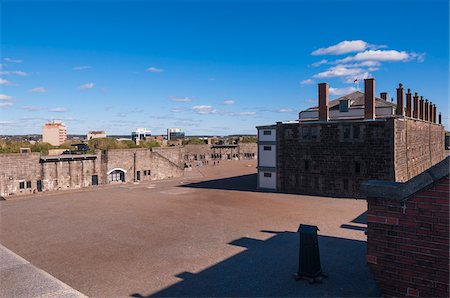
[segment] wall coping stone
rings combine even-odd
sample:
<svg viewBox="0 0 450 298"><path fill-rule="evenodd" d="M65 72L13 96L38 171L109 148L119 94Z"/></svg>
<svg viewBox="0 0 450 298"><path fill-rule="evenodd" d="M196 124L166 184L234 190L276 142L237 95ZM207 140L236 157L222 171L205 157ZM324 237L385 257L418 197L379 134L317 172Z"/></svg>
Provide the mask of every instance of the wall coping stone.
<svg viewBox="0 0 450 298"><path fill-rule="evenodd" d="M417 192L427 187L437 181L449 175L450 171L449 167L450 165L450 158L448 155L445 159L427 170L405 182L392 182L377 180L369 180L361 183L361 194L367 198L376 198L401 201L405 200Z"/></svg>

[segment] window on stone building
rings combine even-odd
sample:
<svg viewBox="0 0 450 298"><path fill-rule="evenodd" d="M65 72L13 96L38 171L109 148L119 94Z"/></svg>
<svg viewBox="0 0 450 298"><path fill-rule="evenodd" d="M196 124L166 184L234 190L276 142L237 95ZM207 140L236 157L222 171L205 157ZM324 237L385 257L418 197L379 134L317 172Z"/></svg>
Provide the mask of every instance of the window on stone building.
<svg viewBox="0 0 450 298"><path fill-rule="evenodd" d="M147 177L147 170L145 170L143 172L145 177L146 175Z"/></svg>
<svg viewBox="0 0 450 298"><path fill-rule="evenodd" d="M147 170L147 175L150 176L151 174L151 170Z"/></svg>
<svg viewBox="0 0 450 298"><path fill-rule="evenodd" d="M26 188L31 188L32 187L31 182L32 181L27 181L26 184Z"/></svg>
<svg viewBox="0 0 450 298"><path fill-rule="evenodd" d="M319 130L317 126L313 126L312 128L311 126L311 139L313 140L317 140L318 136L318 134Z"/></svg>
<svg viewBox="0 0 450 298"><path fill-rule="evenodd" d="M353 139L359 139L360 137L360 126L354 126L353 129Z"/></svg>
<svg viewBox="0 0 450 298"><path fill-rule="evenodd" d="M359 162L355 162L355 173L358 174L361 172L361 164Z"/></svg>
<svg viewBox="0 0 450 298"><path fill-rule="evenodd" d="M292 129L286 129L285 132L285 136L287 139L291 139L293 137L293 133Z"/></svg>
<svg viewBox="0 0 450 298"><path fill-rule="evenodd" d="M303 127L302 128L302 139L305 140L309 139L311 131L310 132L310 128L309 126L305 126Z"/></svg>
<svg viewBox="0 0 450 298"><path fill-rule="evenodd" d="M271 151L272 149L272 147L270 146L264 146L263 149L265 151Z"/></svg>
<svg viewBox="0 0 450 298"><path fill-rule="evenodd" d="M268 172L265 172L264 175L264 177L271 178L272 177L272 173Z"/></svg>
<svg viewBox="0 0 450 298"><path fill-rule="evenodd" d="M343 126L343 135L344 139L349 139L350 137L351 127L350 125L347 125Z"/></svg>
<svg viewBox="0 0 450 298"><path fill-rule="evenodd" d="M272 131L270 130L264 130L263 133L263 135L271 135Z"/></svg>
<svg viewBox="0 0 450 298"><path fill-rule="evenodd" d="M25 182L19 182L19 189L24 189L25 187Z"/></svg>
<svg viewBox="0 0 450 298"><path fill-rule="evenodd" d="M309 160L304 160L304 170L307 171L309 170Z"/></svg>

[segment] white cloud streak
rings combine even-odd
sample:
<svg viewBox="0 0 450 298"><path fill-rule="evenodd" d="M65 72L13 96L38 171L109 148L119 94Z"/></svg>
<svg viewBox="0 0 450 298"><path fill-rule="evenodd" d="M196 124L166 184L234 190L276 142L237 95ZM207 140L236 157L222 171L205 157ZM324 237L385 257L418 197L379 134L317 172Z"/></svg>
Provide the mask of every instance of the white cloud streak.
<svg viewBox="0 0 450 298"><path fill-rule="evenodd" d="M87 83L82 85L78 88L83 90L88 89L92 89L94 87L94 83Z"/></svg>
<svg viewBox="0 0 450 298"><path fill-rule="evenodd" d="M29 74L23 71L0 71L0 75L13 75L22 76L26 76Z"/></svg>
<svg viewBox="0 0 450 298"><path fill-rule="evenodd" d="M14 98L13 97L5 94L0 94L0 101L10 101Z"/></svg>
<svg viewBox="0 0 450 298"><path fill-rule="evenodd" d="M164 72L164 69L161 69L153 66L148 68L147 67L147 71L153 73L160 73Z"/></svg>
<svg viewBox="0 0 450 298"><path fill-rule="evenodd" d="M326 55L337 55L349 53L354 52L359 52L364 50L369 47L368 43L362 40L354 40L350 41L344 40L346 41L339 42L338 44L334 45L324 48L320 48L316 50L311 53L313 56Z"/></svg>
<svg viewBox="0 0 450 298"><path fill-rule="evenodd" d="M330 95L335 95L339 96L348 94L356 91L356 88L352 87L336 88L334 88L330 87L329 90Z"/></svg>
<svg viewBox="0 0 450 298"><path fill-rule="evenodd" d="M92 67L93 66L84 65L82 66L77 66L73 67L73 70L79 71L82 70L91 69Z"/></svg>
<svg viewBox="0 0 450 298"><path fill-rule="evenodd" d="M11 105L12 107L12 103L10 102L0 102L0 109L5 109L10 107Z"/></svg>
<svg viewBox="0 0 450 298"><path fill-rule="evenodd" d="M43 87L37 87L32 89L31 88L30 92L40 93L44 93L48 91Z"/></svg>
<svg viewBox="0 0 450 298"><path fill-rule="evenodd" d="M49 110L49 112L62 113L67 112L68 110L67 108L59 107L55 108L53 108Z"/></svg>
<svg viewBox="0 0 450 298"><path fill-rule="evenodd" d="M11 86L17 85L13 83L12 82L2 78L0 78L0 85Z"/></svg>
<svg viewBox="0 0 450 298"><path fill-rule="evenodd" d="M23 61L24 60L16 59L8 58L4 58L4 61L12 63L22 63Z"/></svg>
<svg viewBox="0 0 450 298"><path fill-rule="evenodd" d="M230 99L228 100L224 100L222 103L222 104L227 105L234 105L235 103L235 101Z"/></svg>
<svg viewBox="0 0 450 298"><path fill-rule="evenodd" d="M170 96L169 99L174 102L191 102L193 99L189 97L182 97L174 96Z"/></svg>

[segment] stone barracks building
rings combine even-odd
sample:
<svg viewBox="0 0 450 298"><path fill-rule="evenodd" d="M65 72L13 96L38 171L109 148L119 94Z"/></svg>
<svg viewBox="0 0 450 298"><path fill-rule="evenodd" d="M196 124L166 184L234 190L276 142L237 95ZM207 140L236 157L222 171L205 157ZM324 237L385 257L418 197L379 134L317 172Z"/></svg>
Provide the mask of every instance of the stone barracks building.
<svg viewBox="0 0 450 298"><path fill-rule="evenodd" d="M381 93L379 98L375 96L375 79L364 79L364 93L357 91L332 101L328 99L328 83L319 83L318 106L300 112L298 120L289 122L278 122L274 125L256 127L258 131L258 188L283 192L322 195L360 197L360 183L366 180L373 179L396 182L404 182L426 170L444 159L444 129L441 123L441 114L437 117L436 106L416 93L413 97L409 88L406 94L406 108L404 90L401 83L397 89L397 100L395 104L388 101L387 93Z"/></svg>
<svg viewBox="0 0 450 298"><path fill-rule="evenodd" d="M194 145L147 149L142 148L128 149L118 149L103 151L97 150L95 154L65 155L43 156L39 153L26 153L0 154L0 196L4 197L9 196L64 189L71 189L113 183L125 183L164 179L184 176L185 164L193 161L239 159L256 159L255 153L257 149L257 144L240 144L236 146L223 146L219 148L215 145Z"/></svg>

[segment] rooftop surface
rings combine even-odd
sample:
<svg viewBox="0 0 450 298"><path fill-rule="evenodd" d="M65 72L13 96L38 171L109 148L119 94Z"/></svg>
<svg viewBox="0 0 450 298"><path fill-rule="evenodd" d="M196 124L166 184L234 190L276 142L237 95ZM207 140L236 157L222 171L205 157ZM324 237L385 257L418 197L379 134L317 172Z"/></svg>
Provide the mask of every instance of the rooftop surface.
<svg viewBox="0 0 450 298"><path fill-rule="evenodd" d="M220 165L195 168L190 177L149 183L107 186L89 190L55 192L0 202L1 244L73 288L90 297L207 296L372 296L379 293L366 265L365 212L368 204L364 200L344 199L256 192L256 161L223 161ZM304 281L295 281L292 276L298 269L299 238L296 232L300 224L318 225L319 241L323 271L330 276L320 284L311 285Z"/></svg>

